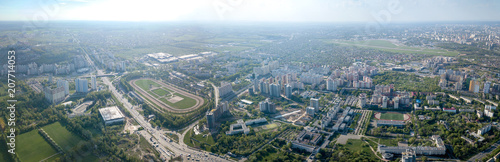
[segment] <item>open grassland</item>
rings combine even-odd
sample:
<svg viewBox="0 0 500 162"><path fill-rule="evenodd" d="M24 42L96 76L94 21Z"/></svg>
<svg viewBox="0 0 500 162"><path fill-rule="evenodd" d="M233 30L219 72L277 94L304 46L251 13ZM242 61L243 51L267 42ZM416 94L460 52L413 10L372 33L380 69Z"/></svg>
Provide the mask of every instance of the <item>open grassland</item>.
<svg viewBox="0 0 500 162"><path fill-rule="evenodd" d="M451 56L455 56L459 54L458 52L454 51L450 51L443 49L433 49L422 47L411 47L403 45L397 45L387 40L377 40L355 41L344 41L336 40L332 41L330 40L325 41L328 43L332 43L340 45L349 46L353 46L367 48L372 48L377 49L383 51L398 53L411 54L419 54L434 55Z"/></svg>
<svg viewBox="0 0 500 162"><path fill-rule="evenodd" d="M17 155L18 153L19 159L23 162L37 162L57 153L57 152L38 132L36 129L29 132L24 133L18 136L16 142L17 149L16 150Z"/></svg>
<svg viewBox="0 0 500 162"><path fill-rule="evenodd" d="M169 93L169 91L167 91L161 88L157 88L159 89L155 89L151 91L153 92L159 96L163 96Z"/></svg>
<svg viewBox="0 0 500 162"><path fill-rule="evenodd" d="M161 101L169 105L179 109L184 109L189 108L195 105L196 103L197 102L193 99L182 95L177 93L173 94L176 96L182 97L184 99L175 103L172 103L168 101L168 100L164 98L160 98Z"/></svg>
<svg viewBox="0 0 500 162"><path fill-rule="evenodd" d="M137 86L138 86L144 90L147 91L149 91L151 86L158 87L159 87L161 86L153 81L146 79L140 79L142 80L138 80L135 82Z"/></svg>
<svg viewBox="0 0 500 162"><path fill-rule="evenodd" d="M70 132L64 127L62 126L60 122L57 122L43 127L42 128L61 148L66 151L69 150L75 146L80 142L82 142L82 139L74 134Z"/></svg>

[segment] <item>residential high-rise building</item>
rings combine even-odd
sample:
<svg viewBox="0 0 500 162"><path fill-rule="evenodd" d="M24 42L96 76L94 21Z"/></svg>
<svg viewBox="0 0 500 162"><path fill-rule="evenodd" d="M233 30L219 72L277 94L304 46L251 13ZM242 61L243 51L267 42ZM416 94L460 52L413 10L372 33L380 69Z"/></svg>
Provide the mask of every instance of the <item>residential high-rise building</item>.
<svg viewBox="0 0 500 162"><path fill-rule="evenodd" d="M60 87L64 87L64 93L65 95L69 95L69 85L68 81L64 80L59 80L57 81L57 85L58 89Z"/></svg>
<svg viewBox="0 0 500 162"><path fill-rule="evenodd" d="M259 89L259 80L255 79L253 81L253 86L254 92L257 92Z"/></svg>
<svg viewBox="0 0 500 162"><path fill-rule="evenodd" d="M225 82L221 82L221 86L220 87L216 87L215 90L215 95L219 97L223 97L232 92L232 87L231 83Z"/></svg>
<svg viewBox="0 0 500 162"><path fill-rule="evenodd" d="M259 102L259 108L261 112L274 113L276 112L276 108L274 103L270 101L270 99L268 98L264 101Z"/></svg>
<svg viewBox="0 0 500 162"><path fill-rule="evenodd" d="M292 94L293 88L291 85L287 84L285 87L285 95L287 98L291 98Z"/></svg>
<svg viewBox="0 0 500 162"><path fill-rule="evenodd" d="M327 90L330 91L336 91L337 87L334 80L330 78L328 78L327 81Z"/></svg>
<svg viewBox="0 0 500 162"><path fill-rule="evenodd" d="M361 108L365 107L366 103L366 93L363 93L359 95L359 107Z"/></svg>
<svg viewBox="0 0 500 162"><path fill-rule="evenodd" d="M43 89L45 96L46 100L50 102L52 104L56 104L64 100L65 98L65 96L64 87L59 87L54 89L48 88L50 87L46 87Z"/></svg>
<svg viewBox="0 0 500 162"><path fill-rule="evenodd" d="M387 108L388 97L384 96L382 98L382 108Z"/></svg>
<svg viewBox="0 0 500 162"><path fill-rule="evenodd" d="M306 107L306 113L311 116L314 116L315 112L316 112L314 107Z"/></svg>
<svg viewBox="0 0 500 162"><path fill-rule="evenodd" d="M207 121L208 128L211 129L216 128L216 126L215 122L227 112L229 111L229 108L228 101L223 101L225 102L222 102L213 109L206 113Z"/></svg>
<svg viewBox="0 0 500 162"><path fill-rule="evenodd" d="M491 84L491 82L490 81L486 81L484 85L483 91L485 94L489 93L490 88Z"/></svg>
<svg viewBox="0 0 500 162"><path fill-rule="evenodd" d="M394 109L398 109L399 107L399 97L395 97L393 100L394 106L393 104L394 108Z"/></svg>
<svg viewBox="0 0 500 162"><path fill-rule="evenodd" d="M270 95L272 97L280 97L281 92L280 87L278 84L274 83L269 85Z"/></svg>
<svg viewBox="0 0 500 162"><path fill-rule="evenodd" d="M215 118L213 112L210 111L206 113L207 123L208 128L211 129L215 128Z"/></svg>
<svg viewBox="0 0 500 162"><path fill-rule="evenodd" d="M92 90L97 90L97 86L96 77L97 76L93 75L91 77L91 86Z"/></svg>
<svg viewBox="0 0 500 162"><path fill-rule="evenodd" d="M315 111L318 112L319 110L319 99L313 98L311 98L310 101L310 107L316 108L315 109Z"/></svg>
<svg viewBox="0 0 500 162"><path fill-rule="evenodd" d="M260 88L258 89L260 89L260 93L262 94L266 94L268 92L266 90L267 86L266 88L266 83L264 81L260 81L259 84L260 84Z"/></svg>
<svg viewBox="0 0 500 162"><path fill-rule="evenodd" d="M470 81L469 90L471 92L478 93L479 91L480 84L479 81L475 80L477 79L473 79Z"/></svg>
<svg viewBox="0 0 500 162"><path fill-rule="evenodd" d="M75 81L75 86L76 92L83 93L87 93L88 91L88 80L84 79L77 78Z"/></svg>

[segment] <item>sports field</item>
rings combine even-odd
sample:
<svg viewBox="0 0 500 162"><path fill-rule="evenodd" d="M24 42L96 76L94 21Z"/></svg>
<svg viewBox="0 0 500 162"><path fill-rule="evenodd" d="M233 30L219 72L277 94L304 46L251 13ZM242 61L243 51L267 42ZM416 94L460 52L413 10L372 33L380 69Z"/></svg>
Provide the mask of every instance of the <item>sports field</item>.
<svg viewBox="0 0 500 162"><path fill-rule="evenodd" d="M17 153L20 160L20 161L25 162L37 162L57 153L57 151L39 134L37 129L24 133L20 135L16 138L16 153Z"/></svg>
<svg viewBox="0 0 500 162"><path fill-rule="evenodd" d="M380 117L380 119L387 120L404 120L404 115L400 113L396 113L390 112L392 113L382 113Z"/></svg>
<svg viewBox="0 0 500 162"><path fill-rule="evenodd" d="M275 123L271 123L273 124L269 124L264 127L267 129L272 129L277 127L279 126Z"/></svg>
<svg viewBox="0 0 500 162"><path fill-rule="evenodd" d="M75 146L80 142L82 141L82 139L76 135L70 132L58 122L52 124L42 127L42 128L61 148L66 151L69 150Z"/></svg>

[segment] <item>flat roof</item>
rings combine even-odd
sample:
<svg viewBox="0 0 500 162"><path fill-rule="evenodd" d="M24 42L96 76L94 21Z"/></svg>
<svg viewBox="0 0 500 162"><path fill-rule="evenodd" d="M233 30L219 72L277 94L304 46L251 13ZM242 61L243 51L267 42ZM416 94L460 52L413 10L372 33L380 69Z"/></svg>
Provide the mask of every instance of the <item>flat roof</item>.
<svg viewBox="0 0 500 162"><path fill-rule="evenodd" d="M112 120L123 118L124 118L124 116L122 112L121 112L117 106L111 106L113 107L108 107L99 109L99 111L103 119L103 120L107 121Z"/></svg>
<svg viewBox="0 0 500 162"><path fill-rule="evenodd" d="M244 99L243 99L240 101L246 104L250 105L254 102Z"/></svg>

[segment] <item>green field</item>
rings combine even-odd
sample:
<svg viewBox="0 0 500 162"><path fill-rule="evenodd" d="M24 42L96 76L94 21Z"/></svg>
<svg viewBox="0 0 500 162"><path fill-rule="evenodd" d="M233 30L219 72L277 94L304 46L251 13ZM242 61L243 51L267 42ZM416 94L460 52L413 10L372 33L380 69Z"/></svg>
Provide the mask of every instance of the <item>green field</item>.
<svg viewBox="0 0 500 162"><path fill-rule="evenodd" d="M196 104L196 100L185 96L178 93L174 93L175 96L178 96L184 98L181 101L174 103L169 102L166 98L159 98L174 91L171 90L164 87L150 91L150 86L156 87L160 87L162 86L158 84L153 81L146 79L136 80L136 85L140 87L140 88L144 90L151 95L157 98L161 101L175 108L180 109L184 109L189 108L195 105Z"/></svg>
<svg viewBox="0 0 500 162"><path fill-rule="evenodd" d="M8 153L8 149L7 144L4 139L3 136L1 140L0 138L0 152L1 150L0 157L0 161L5 161L5 162L9 161L13 161L12 160L10 156L10 153Z"/></svg>
<svg viewBox="0 0 500 162"><path fill-rule="evenodd" d="M279 126L275 123L271 123L273 124L269 124L264 127L267 129L272 129L277 127Z"/></svg>
<svg viewBox="0 0 500 162"><path fill-rule="evenodd" d="M75 146L80 142L82 141L82 139L74 134L70 132L58 122L52 124L42 127L42 128L61 148L66 151L69 150Z"/></svg>
<svg viewBox="0 0 500 162"><path fill-rule="evenodd" d="M167 91L161 88L157 88L159 89L155 89L151 91L153 92L159 96L163 96L169 93L169 91Z"/></svg>
<svg viewBox="0 0 500 162"><path fill-rule="evenodd" d="M38 132L36 129L29 132L19 135L16 139L16 147L17 145L16 153L17 153L20 160L20 161L25 162L37 162L48 157L57 153L57 152Z"/></svg>
<svg viewBox="0 0 500 162"><path fill-rule="evenodd" d="M450 51L443 49L433 49L421 47L411 47L403 45L396 45L391 42L387 40L377 40L355 41L335 41L327 40L326 42L340 45L349 46L353 46L367 48L372 48L377 49L383 51L398 53L413 54L419 54L436 55L451 56L455 56L459 54L458 52L454 51Z"/></svg>
<svg viewBox="0 0 500 162"><path fill-rule="evenodd" d="M161 101L169 105L179 109L184 109L189 108L195 105L196 104L196 100L193 99L182 95L178 93L174 93L174 95L184 98L184 99L175 103L172 103L168 101L168 100L164 98L160 98Z"/></svg>
<svg viewBox="0 0 500 162"><path fill-rule="evenodd" d="M380 119L387 120L404 120L404 115L399 113L382 113Z"/></svg>
<svg viewBox="0 0 500 162"><path fill-rule="evenodd" d="M150 86L159 87L160 87L160 85L153 81L146 79L140 79L142 80L138 80L135 82L137 86L138 86L142 89L146 91L149 91L150 90Z"/></svg>
<svg viewBox="0 0 500 162"><path fill-rule="evenodd" d="M344 146L349 150L354 152L358 152L366 157L371 157L370 161L377 161L380 159L376 158L376 157L372 151L369 146L369 144L367 144L361 140L359 139L349 139L345 145ZM357 160L353 160L355 161L359 161L359 159ZM376 149L378 148L373 148Z"/></svg>
<svg viewBox="0 0 500 162"><path fill-rule="evenodd" d="M207 136L203 137L203 134L201 134L195 135L193 129L190 129L186 134L184 138L184 143L185 143L189 146L193 147L197 147L201 145L201 143L205 143L209 145L214 145L215 143L215 142L211 135L209 133Z"/></svg>

